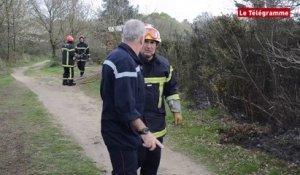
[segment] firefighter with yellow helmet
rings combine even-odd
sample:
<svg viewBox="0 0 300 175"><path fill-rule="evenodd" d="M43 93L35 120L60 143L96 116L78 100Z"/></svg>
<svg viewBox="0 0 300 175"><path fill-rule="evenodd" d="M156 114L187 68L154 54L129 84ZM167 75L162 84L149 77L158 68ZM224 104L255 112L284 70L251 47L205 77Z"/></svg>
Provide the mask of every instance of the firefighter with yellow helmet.
<svg viewBox="0 0 300 175"><path fill-rule="evenodd" d="M156 50L161 41L160 33L157 29L150 25L145 25L146 32L145 37L145 41L139 55L141 61L143 65L143 70L145 85L145 98L144 121L147 126L157 139L162 142L163 138L166 134L166 120L165 99L169 107L174 116L176 126L182 122L181 107L179 97L177 90L177 82L176 75L173 69L168 60L164 57L156 54ZM139 151L139 167L141 167L141 175L156 175L160 163L161 153L161 149L157 147L154 151L150 151L142 147L141 147Z"/></svg>
<svg viewBox="0 0 300 175"><path fill-rule="evenodd" d="M74 86L75 84L73 78L74 80L74 73L75 53L74 42L74 38L70 35L69 34L66 38L66 43L63 45L62 50L62 65L64 69L63 78L63 85Z"/></svg>

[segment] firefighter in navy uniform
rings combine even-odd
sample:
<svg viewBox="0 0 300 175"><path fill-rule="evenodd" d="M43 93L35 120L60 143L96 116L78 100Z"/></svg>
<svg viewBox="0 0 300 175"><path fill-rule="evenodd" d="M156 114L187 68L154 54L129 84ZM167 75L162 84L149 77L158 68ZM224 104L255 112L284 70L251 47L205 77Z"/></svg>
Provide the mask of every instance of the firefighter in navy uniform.
<svg viewBox="0 0 300 175"><path fill-rule="evenodd" d="M174 116L176 126L182 122L181 107L177 90L177 83L176 76L174 72L172 67L167 59L157 54L156 55L156 50L161 40L159 31L150 25L145 26L146 31L144 44L140 52L139 56L142 62L143 66L143 72L145 83L145 98L144 121L147 126L157 139L162 142L164 137L166 133L166 118L165 104L164 100L166 100L170 109ZM160 163L161 153L161 149L157 147L154 151L150 151L140 146L139 155L139 163L140 171L141 175L156 175Z"/></svg>
<svg viewBox="0 0 300 175"><path fill-rule="evenodd" d="M145 125L142 120L143 116L144 100L144 81L140 66L141 64L138 55L140 50L143 45L145 29L144 28L144 23L138 20L131 19L124 24L122 36L122 41L120 45L108 55L103 64L100 92L103 102L101 122L101 133L109 153L111 162L113 168L112 175L137 175L138 157L138 149L141 144L146 149L154 150L157 147L164 147L154 136ZM141 139L144 143L142 144Z"/></svg>
<svg viewBox="0 0 300 175"><path fill-rule="evenodd" d="M77 45L75 49L77 60L77 64L78 68L80 71L80 76L82 77L84 75L85 69L85 65L88 60L90 56L88 44L86 44L84 40L84 36L82 35L80 35L79 39L79 43Z"/></svg>
<svg viewBox="0 0 300 175"><path fill-rule="evenodd" d="M74 67L75 59L74 61L75 55L74 42L74 38L70 35L68 35L66 39L66 43L63 45L62 50L62 65L64 69L63 78L63 85L73 86L77 84L74 83Z"/></svg>

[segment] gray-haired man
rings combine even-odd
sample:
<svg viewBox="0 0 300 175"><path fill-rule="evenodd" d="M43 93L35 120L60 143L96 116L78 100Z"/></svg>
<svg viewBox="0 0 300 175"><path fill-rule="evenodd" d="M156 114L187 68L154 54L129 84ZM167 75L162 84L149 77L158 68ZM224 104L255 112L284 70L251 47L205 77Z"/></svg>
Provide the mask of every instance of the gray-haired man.
<svg viewBox="0 0 300 175"><path fill-rule="evenodd" d="M100 91L103 102L101 125L101 131L103 138L108 150L113 168L112 175L136 175L138 162L137 151L138 147L142 144L141 137L144 142L143 145L153 151L157 145L162 148L163 146L153 135L145 125L142 120L144 107L144 83L143 76L140 69L141 64L138 55L143 45L145 32L144 23L138 20L132 19L125 23L123 30L122 41L120 45L108 55L103 64L101 86Z"/></svg>

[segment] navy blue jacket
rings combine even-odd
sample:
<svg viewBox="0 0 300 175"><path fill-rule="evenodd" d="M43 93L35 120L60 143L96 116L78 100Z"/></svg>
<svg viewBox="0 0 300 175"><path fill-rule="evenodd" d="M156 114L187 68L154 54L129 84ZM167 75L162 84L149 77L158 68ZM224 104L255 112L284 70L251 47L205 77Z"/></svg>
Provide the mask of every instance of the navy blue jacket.
<svg viewBox="0 0 300 175"><path fill-rule="evenodd" d="M75 51L76 53L79 57L79 61L87 61L88 58L90 54L89 53L89 49L88 45L84 42L79 42L75 48Z"/></svg>
<svg viewBox="0 0 300 175"><path fill-rule="evenodd" d="M103 63L100 93L103 100L103 105L101 123L101 132L105 143L108 147L122 149L126 150L135 149L141 144L141 138L134 128L131 127L130 122L143 117L144 99L144 80L140 68L140 62L138 57L132 49L126 43L121 43L116 49L111 52Z"/></svg>
<svg viewBox="0 0 300 175"><path fill-rule="evenodd" d="M176 75L172 67L167 59L159 55L155 54L153 58L150 62L145 60L140 53L140 58L143 64L143 72L145 83L145 101L144 120L145 124L150 128L150 130L156 138L163 137L166 133L166 117L165 104L164 100L166 99L167 101L172 99L179 100L179 96L177 92L177 80Z"/></svg>
<svg viewBox="0 0 300 175"><path fill-rule="evenodd" d="M62 66L65 67L74 67L74 63L75 63L74 59L75 53L74 45L71 43L67 43L63 45L62 50Z"/></svg>

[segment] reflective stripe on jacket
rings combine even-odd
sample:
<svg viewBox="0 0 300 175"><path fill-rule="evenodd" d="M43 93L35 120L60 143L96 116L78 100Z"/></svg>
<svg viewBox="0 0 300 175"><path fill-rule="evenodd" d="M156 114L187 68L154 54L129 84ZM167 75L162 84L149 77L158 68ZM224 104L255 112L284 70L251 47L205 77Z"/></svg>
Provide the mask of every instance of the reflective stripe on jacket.
<svg viewBox="0 0 300 175"><path fill-rule="evenodd" d="M165 58L161 56L156 54L150 62L144 60L140 54L140 57L143 63L143 71L145 83L145 103L144 120L147 125L152 133L157 137L163 137L166 133L166 121L165 100L175 99L179 99L179 96L177 92L177 84L176 75L173 70L172 66L170 66L169 61Z"/></svg>
<svg viewBox="0 0 300 175"><path fill-rule="evenodd" d="M128 149L136 149L141 143L141 139L136 130L131 127L130 122L139 118L142 119L144 109L144 80L141 72L139 58L129 46L124 43L121 43L118 48L111 52L104 62L102 70L102 77L100 91L101 96L103 100L103 105L101 121L101 132L105 143L109 148Z"/></svg>
<svg viewBox="0 0 300 175"><path fill-rule="evenodd" d="M62 48L62 66L65 67L74 67L74 60L75 52L74 45L70 43L66 43Z"/></svg>
<svg viewBox="0 0 300 175"><path fill-rule="evenodd" d="M79 61L87 61L87 59L89 56L89 49L88 45L84 42L79 42L76 47L75 50L76 53L79 57Z"/></svg>

